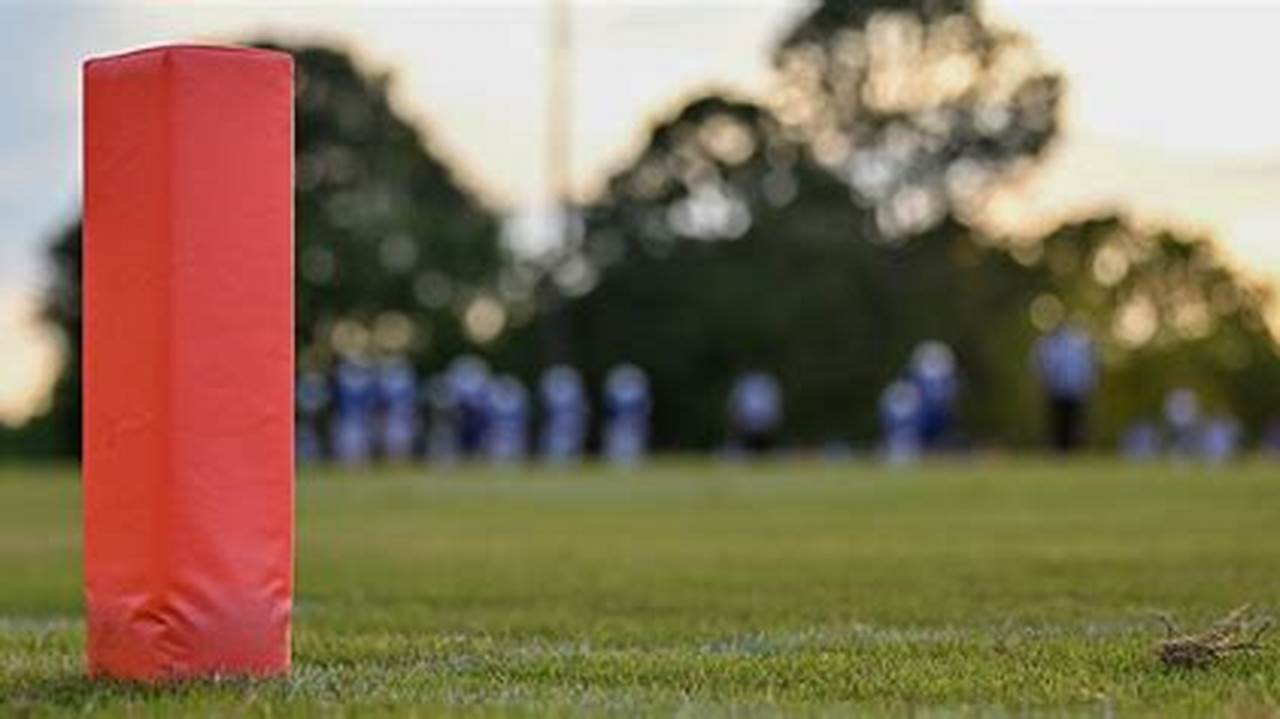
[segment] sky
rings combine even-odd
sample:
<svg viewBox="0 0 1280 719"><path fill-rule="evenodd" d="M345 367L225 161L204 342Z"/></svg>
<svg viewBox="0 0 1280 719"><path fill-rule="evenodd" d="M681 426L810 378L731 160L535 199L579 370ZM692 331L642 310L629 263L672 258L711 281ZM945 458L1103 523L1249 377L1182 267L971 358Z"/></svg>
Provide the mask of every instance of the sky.
<svg viewBox="0 0 1280 719"><path fill-rule="evenodd" d="M1093 208L1122 207L1145 219L1207 233L1219 238L1242 270L1272 281L1280 280L1280 97L1271 78L1280 61L1280 3L1112 3L1078 4L1001 0L991 3L990 14L1025 32L1068 78L1066 128L1053 155L1022 191L1005 198L1009 214L1032 226Z"/></svg>
<svg viewBox="0 0 1280 719"><path fill-rule="evenodd" d="M45 239L78 209L80 63L87 57L166 42L195 41L229 42L260 37L320 41L352 48L368 69L392 71L396 106L424 127L432 147L453 162L466 182L496 207L525 212L543 204L548 194L544 158L548 11L547 1L297 2L16 2L0 0L0 293L0 420L17 420L32 411L57 369L57 347L32 319L47 277L41 252ZM1268 69L1280 67L1280 2L1227 5L1222 3L987 0L990 18L1026 33L1069 80L1063 130L1049 158L994 206L992 222L1011 231L1034 232L1064 218L1109 208L1124 209L1141 219L1215 235L1242 269L1256 276L1280 282L1280 101ZM793 0L571 0L574 43L572 183L578 195L587 196L638 147L648 126L692 93L712 88L762 96L773 86L768 52L807 2Z"/></svg>

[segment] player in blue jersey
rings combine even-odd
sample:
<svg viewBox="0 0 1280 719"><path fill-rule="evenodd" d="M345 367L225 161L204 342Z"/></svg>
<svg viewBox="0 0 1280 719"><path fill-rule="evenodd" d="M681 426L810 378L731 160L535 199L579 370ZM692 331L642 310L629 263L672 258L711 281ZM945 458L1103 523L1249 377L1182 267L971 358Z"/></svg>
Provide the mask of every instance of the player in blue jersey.
<svg viewBox="0 0 1280 719"><path fill-rule="evenodd" d="M383 360L377 368L376 387L378 410L377 439L382 456L389 461L406 461L413 456L419 425L417 380L413 367L403 357L390 357Z"/></svg>
<svg viewBox="0 0 1280 719"><path fill-rule="evenodd" d="M921 344L914 350L910 365L910 379L917 389L920 397L920 438L925 449L934 450L945 448L954 435L955 407L959 386L955 357L949 346L939 341L928 341Z"/></svg>
<svg viewBox="0 0 1280 719"><path fill-rule="evenodd" d="M324 457L324 443L321 430L323 418L330 401L330 391L328 379L323 372L315 370L306 370L301 373L297 381L296 394L296 432L297 459L302 462L318 461Z"/></svg>
<svg viewBox="0 0 1280 719"><path fill-rule="evenodd" d="M1130 461L1141 462L1151 461L1159 457L1162 451L1163 439L1159 428L1156 423L1144 420L1140 420L1128 426L1121 436L1120 444L1123 456Z"/></svg>
<svg viewBox="0 0 1280 719"><path fill-rule="evenodd" d="M1166 396L1164 404L1164 414L1170 437L1170 447L1175 457L1190 458L1198 454L1201 443L1201 424L1199 400L1195 392L1187 388L1177 388L1170 391Z"/></svg>
<svg viewBox="0 0 1280 719"><path fill-rule="evenodd" d="M423 399L427 409L426 453L429 460L439 464L454 464L462 455L460 440L461 428L460 410L449 373L445 372L435 375L426 382L423 392Z"/></svg>
<svg viewBox="0 0 1280 719"><path fill-rule="evenodd" d="M520 381L514 377L504 375L494 379L489 386L487 410L488 414L484 437L484 450L487 458L494 463L508 463L521 461L526 457L528 448L529 412L528 393Z"/></svg>
<svg viewBox="0 0 1280 719"><path fill-rule="evenodd" d="M1206 420L1202 427L1199 440L1199 453L1202 460L1211 465L1219 465L1232 461L1237 456L1242 438L1242 429L1238 421L1227 415L1217 415Z"/></svg>
<svg viewBox="0 0 1280 719"><path fill-rule="evenodd" d="M581 377L577 370L567 365L556 365L544 371L539 384L539 391L544 413L544 419L541 437L541 452L548 461L555 462L575 461L581 458L586 440L589 412L589 405Z"/></svg>
<svg viewBox="0 0 1280 719"><path fill-rule="evenodd" d="M731 450L752 453L761 453L771 450L776 446L783 419L782 393L777 381L771 374L763 372L753 372L742 375L735 383L730 394L728 405Z"/></svg>
<svg viewBox="0 0 1280 719"><path fill-rule="evenodd" d="M447 374L451 392L457 411L458 448L464 457L475 457L482 452L489 419L490 376L488 368L483 360L475 356L467 355L456 359L450 364Z"/></svg>
<svg viewBox="0 0 1280 719"><path fill-rule="evenodd" d="M642 369L630 364L614 366L607 374L604 389L604 425L602 433L602 453L608 462L623 465L633 464L644 458L647 452L649 439L649 420L652 404L648 380Z"/></svg>
<svg viewBox="0 0 1280 719"><path fill-rule="evenodd" d="M376 397L374 373L366 362L356 359L348 359L340 362L336 368L334 386L334 419L331 427L333 454L338 461L350 465L362 464L368 461L371 455Z"/></svg>
<svg viewBox="0 0 1280 719"><path fill-rule="evenodd" d="M919 389L912 383L905 380L896 380L888 385L881 395L879 408L883 434L883 449L886 460L893 464L905 464L913 462L919 458L922 446L920 432L922 424L921 420L922 404Z"/></svg>
<svg viewBox="0 0 1280 719"><path fill-rule="evenodd" d="M1096 355L1091 338L1082 329L1063 324L1038 340L1033 351L1033 359L1038 378L1046 398L1051 444L1058 451L1068 453L1077 450L1084 442L1087 404L1097 384L1097 368Z"/></svg>
<svg viewBox="0 0 1280 719"><path fill-rule="evenodd" d="M1272 459L1280 459L1280 421L1271 421L1263 429L1259 448L1263 455Z"/></svg>

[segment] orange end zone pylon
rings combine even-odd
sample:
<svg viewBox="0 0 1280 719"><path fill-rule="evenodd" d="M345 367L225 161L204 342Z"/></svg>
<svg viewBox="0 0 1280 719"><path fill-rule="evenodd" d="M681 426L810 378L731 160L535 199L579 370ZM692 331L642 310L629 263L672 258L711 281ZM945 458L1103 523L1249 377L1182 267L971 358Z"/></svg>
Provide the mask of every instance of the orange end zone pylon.
<svg viewBox="0 0 1280 719"><path fill-rule="evenodd" d="M293 372L292 59L282 52L175 45L87 61L84 68L84 528L89 672L96 677L159 680L224 675L267 676L289 668L293 564Z"/></svg>

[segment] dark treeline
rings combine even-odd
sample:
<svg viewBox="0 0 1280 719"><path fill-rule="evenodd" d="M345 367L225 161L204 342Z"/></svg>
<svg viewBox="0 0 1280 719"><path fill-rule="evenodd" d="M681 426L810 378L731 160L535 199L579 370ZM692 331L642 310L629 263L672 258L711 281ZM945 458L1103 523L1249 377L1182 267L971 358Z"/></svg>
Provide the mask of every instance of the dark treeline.
<svg viewBox="0 0 1280 719"><path fill-rule="evenodd" d="M710 93L683 104L652 130L643 152L613 174L602 194L577 209L569 242L535 258L512 255L501 240L500 217L457 180L417 127L397 115L388 100L389 77L359 69L345 53L321 47L284 47L297 58L297 342L302 366L325 366L341 351L406 353L424 374L437 371L460 352L475 352L529 382L552 360L577 363L594 387L614 362L632 361L649 371L654 391L654 440L666 448L705 448L723 439L724 399L734 374L753 368L777 372L785 393L789 441L866 440L875 435L876 399L919 341L938 338L954 346L964 380L963 425L975 441L1025 445L1040 435L1038 400L1026 356L1038 333L1066 318L1089 328L1101 348L1105 368L1093 440L1112 441L1128 421L1157 414L1161 397L1174 384L1196 388L1209 406L1232 412L1255 430L1280 406L1280 359L1263 317L1270 298L1229 269L1211 242L1134 225L1118 215L1079 220L1036 239L991 237L973 223L990 193L1013 174L1029 172L1052 145L1064 80L1045 69L1022 37L987 25L966 0L824 2L799 19L776 49L777 89L764 104ZM50 252L55 271L46 316L66 336L69 357L48 413L0 441L0 450L71 455L79 444L79 221L57 236Z"/></svg>

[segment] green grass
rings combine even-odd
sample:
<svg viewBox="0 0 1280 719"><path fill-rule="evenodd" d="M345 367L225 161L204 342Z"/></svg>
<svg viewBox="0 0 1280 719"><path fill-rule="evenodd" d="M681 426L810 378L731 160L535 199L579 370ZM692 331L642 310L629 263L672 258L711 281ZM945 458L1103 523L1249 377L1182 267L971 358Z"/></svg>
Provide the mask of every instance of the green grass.
<svg viewBox="0 0 1280 719"><path fill-rule="evenodd" d="M773 464L751 468L675 461L630 474L590 467L567 473L469 470L428 477L409 472L359 476L304 476L299 485L298 587L294 671L288 680L143 687L88 681L83 677L79 558L79 491L71 472L12 468L0 472L0 715L98 711L119 714L313 715L317 713L615 714L1086 713L1273 715L1280 711L1280 650L1234 657L1201 671L1165 671L1151 653L1160 632L1150 610L1170 610L1189 624L1204 623L1247 600L1270 613L1280 608L1280 470L1260 462L1219 471L1095 462L1058 466L1005 462L937 465L903 473L857 465Z"/></svg>

